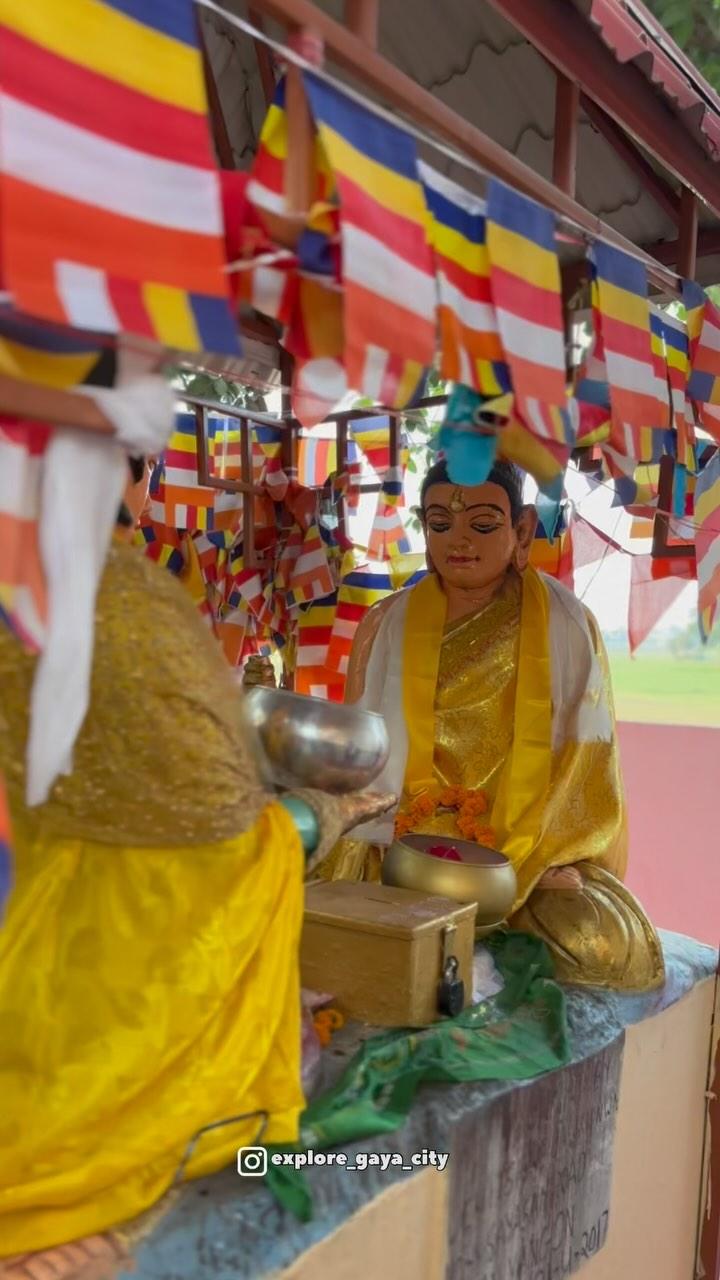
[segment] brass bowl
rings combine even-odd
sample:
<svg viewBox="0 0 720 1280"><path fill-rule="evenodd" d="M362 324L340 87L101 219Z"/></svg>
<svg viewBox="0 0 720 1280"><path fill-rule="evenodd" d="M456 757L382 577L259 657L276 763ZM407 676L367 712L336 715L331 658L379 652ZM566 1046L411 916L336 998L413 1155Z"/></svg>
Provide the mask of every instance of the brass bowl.
<svg viewBox="0 0 720 1280"><path fill-rule="evenodd" d="M389 738L383 717L359 708L262 686L246 689L243 702L246 718L256 735L262 772L267 781L281 788L310 787L336 793L365 790L384 769L389 755Z"/></svg>
<svg viewBox="0 0 720 1280"><path fill-rule="evenodd" d="M476 924L478 929L500 925L510 913L517 891L517 880L512 864L500 853L471 842L437 835L408 835L393 843L386 853L382 865L382 881L386 884L442 896L461 903L477 902L478 906ZM431 856L426 850L439 845L456 848L462 859L460 863Z"/></svg>

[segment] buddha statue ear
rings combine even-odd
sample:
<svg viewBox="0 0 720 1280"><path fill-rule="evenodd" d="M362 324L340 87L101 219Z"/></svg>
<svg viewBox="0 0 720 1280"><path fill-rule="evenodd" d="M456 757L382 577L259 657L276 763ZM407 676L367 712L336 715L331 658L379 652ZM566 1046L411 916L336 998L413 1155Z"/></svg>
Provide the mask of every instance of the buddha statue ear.
<svg viewBox="0 0 720 1280"><path fill-rule="evenodd" d="M524 506L521 512L516 525L516 546L513 556L513 566L519 573L523 573L528 565L531 551L537 527L538 518L535 506Z"/></svg>

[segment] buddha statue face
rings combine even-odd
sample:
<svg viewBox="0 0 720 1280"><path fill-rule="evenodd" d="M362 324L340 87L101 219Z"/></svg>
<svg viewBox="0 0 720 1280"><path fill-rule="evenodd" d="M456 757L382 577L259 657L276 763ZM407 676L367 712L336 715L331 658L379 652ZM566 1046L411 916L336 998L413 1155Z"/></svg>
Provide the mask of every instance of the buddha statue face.
<svg viewBox="0 0 720 1280"><path fill-rule="evenodd" d="M483 589L501 580L512 565L521 572L526 567L537 521L534 507L513 507L507 488L490 480L482 485L461 487L441 481L430 485L424 495L422 515L431 565L443 582L454 588L473 590Z"/></svg>

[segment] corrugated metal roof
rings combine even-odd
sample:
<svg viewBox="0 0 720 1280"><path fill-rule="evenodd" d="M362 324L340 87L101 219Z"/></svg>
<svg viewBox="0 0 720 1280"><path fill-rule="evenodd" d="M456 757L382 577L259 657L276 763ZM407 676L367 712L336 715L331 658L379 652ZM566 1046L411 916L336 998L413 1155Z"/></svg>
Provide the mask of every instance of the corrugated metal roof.
<svg viewBox="0 0 720 1280"><path fill-rule="evenodd" d="M547 60L485 0L411 0L381 0L379 52L543 177L552 178L555 96L555 74ZM720 101L665 34L664 42L616 0L577 0L577 5L618 59L639 65L695 138L701 136L710 155L720 146ZM677 226L646 190L639 176L622 160L581 111L579 130L577 200L636 244L646 246L677 238ZM202 18L208 34L209 52L238 166L246 168L253 151L265 110L253 42L206 12ZM476 176L437 153L427 152L431 162L470 187L477 187ZM704 283L720 281L720 258L700 260L698 272ZM319 6L336 18L342 17L342 0L318 0ZM700 226L717 228L720 223L703 205ZM243 0L228 0L227 7L246 17ZM677 64L668 50L677 50ZM269 28L281 38L281 30Z"/></svg>
<svg viewBox="0 0 720 1280"><path fill-rule="evenodd" d="M715 160L720 158L720 97L682 52L657 20L643 4L632 0L622 3L618 0L592 0L589 13L590 20L620 63L635 63L670 103L685 126Z"/></svg>

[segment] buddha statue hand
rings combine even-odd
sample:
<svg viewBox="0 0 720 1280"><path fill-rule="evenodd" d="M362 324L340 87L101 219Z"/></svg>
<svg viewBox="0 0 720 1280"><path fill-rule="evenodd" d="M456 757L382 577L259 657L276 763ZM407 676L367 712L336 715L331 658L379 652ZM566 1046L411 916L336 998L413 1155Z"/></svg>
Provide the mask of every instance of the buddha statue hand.
<svg viewBox="0 0 720 1280"><path fill-rule="evenodd" d="M301 802L310 809L317 821L317 841L312 849L306 844L306 872L311 874L332 851L341 837L359 824L380 816L393 808L398 799L394 795L370 792L355 792L339 795L312 789L293 790L282 798L291 812L293 799Z"/></svg>
<svg viewBox="0 0 720 1280"><path fill-rule="evenodd" d="M563 867L551 867L541 877L536 886L537 889L546 890L552 890L579 891L583 886L582 876L575 866L570 865Z"/></svg>

